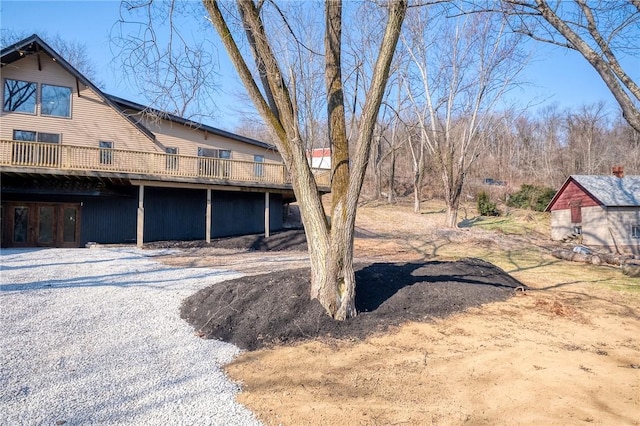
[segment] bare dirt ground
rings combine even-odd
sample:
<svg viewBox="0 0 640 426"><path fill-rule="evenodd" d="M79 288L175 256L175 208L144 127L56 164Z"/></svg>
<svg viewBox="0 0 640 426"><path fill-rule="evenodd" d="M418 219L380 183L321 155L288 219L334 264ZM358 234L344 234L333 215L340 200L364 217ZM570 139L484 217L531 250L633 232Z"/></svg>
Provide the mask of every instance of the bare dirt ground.
<svg viewBox="0 0 640 426"><path fill-rule="evenodd" d="M485 424L640 424L640 279L626 277L616 268L573 264L550 257L550 250L556 246L548 240L548 217L513 211L505 218L490 219L464 218L462 230L441 230L443 216L439 205L428 205L420 215L403 206L365 205L359 209L355 247L359 262L430 262L475 257L491 262L530 288L504 300L473 307L445 317L404 323L363 338L339 339L314 339L293 345L277 345L243 354L227 367L228 373L244 387L238 399L269 425ZM191 248L166 258L164 262L239 269L251 275L305 266L306 254L302 251L274 252L247 252L236 249Z"/></svg>

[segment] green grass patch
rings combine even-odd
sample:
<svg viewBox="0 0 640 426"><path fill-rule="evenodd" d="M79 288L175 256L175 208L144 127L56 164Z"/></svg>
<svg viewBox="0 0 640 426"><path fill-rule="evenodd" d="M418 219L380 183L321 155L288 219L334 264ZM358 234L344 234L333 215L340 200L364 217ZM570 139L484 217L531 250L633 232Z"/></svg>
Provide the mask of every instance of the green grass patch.
<svg viewBox="0 0 640 426"><path fill-rule="evenodd" d="M490 231L499 232L506 235L527 235L533 233L546 236L550 235L550 217L548 213L538 212L527 210L508 208L504 208L504 213L500 216L476 216L472 218L466 218L459 223L460 228L478 228Z"/></svg>

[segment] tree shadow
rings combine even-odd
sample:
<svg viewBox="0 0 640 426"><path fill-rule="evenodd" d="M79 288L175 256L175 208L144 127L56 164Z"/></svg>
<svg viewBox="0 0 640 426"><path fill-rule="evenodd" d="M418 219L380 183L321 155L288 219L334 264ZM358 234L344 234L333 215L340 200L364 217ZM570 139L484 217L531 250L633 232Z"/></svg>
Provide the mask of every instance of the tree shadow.
<svg viewBox="0 0 640 426"><path fill-rule="evenodd" d="M411 292L415 297L419 292L419 297L447 298L455 303L457 295L464 294L464 299L473 304L473 296L467 298L467 292L470 296L477 290L471 287L484 286L494 287L499 292L505 291L511 292L520 287L526 286L496 266L480 259L467 258L456 261L435 261L399 264L393 263L375 263L364 267L356 271L356 308L358 312L370 312L374 311L402 290L408 287L420 284L422 288ZM404 305L413 305L417 300L405 300Z"/></svg>
<svg viewBox="0 0 640 426"><path fill-rule="evenodd" d="M463 219L462 221L458 223L458 227L461 228L470 228L479 223L483 221L482 217L478 216L475 216L477 217Z"/></svg>
<svg viewBox="0 0 640 426"><path fill-rule="evenodd" d="M293 230L291 231L287 231L271 234L267 239L263 234L254 236L254 241L249 246L250 250L259 251L284 251L297 249L301 247L305 249L307 241L305 232L302 230Z"/></svg>

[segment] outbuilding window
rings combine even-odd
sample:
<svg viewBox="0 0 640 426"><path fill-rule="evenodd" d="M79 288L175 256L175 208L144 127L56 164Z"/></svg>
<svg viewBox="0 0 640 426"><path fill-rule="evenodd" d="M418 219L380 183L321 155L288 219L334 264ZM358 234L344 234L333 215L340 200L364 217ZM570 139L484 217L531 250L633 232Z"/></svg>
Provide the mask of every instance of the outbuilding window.
<svg viewBox="0 0 640 426"><path fill-rule="evenodd" d="M639 238L640 240L640 225L632 225L631 230L632 239L633 238Z"/></svg>
<svg viewBox="0 0 640 426"><path fill-rule="evenodd" d="M581 203L577 202L572 202L571 204L570 202L571 218L571 223L577 224L578 223L582 223L581 207Z"/></svg>

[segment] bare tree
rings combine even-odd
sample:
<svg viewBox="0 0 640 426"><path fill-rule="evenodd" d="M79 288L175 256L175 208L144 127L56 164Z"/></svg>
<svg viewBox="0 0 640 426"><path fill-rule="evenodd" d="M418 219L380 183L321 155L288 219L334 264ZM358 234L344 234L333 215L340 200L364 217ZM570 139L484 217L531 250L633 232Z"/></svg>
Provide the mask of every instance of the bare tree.
<svg viewBox="0 0 640 426"><path fill-rule="evenodd" d="M380 168L382 171L382 165L386 160L387 164L386 172L387 184L386 193L387 203L392 203L395 197L396 174L398 155L399 151L411 141L411 137L410 130L404 121L395 110L394 114L388 123L388 128L380 132L380 140L385 142L384 152L378 158ZM401 105L400 99L397 105ZM400 90L397 95L400 95Z"/></svg>
<svg viewBox="0 0 640 426"><path fill-rule="evenodd" d="M608 154L611 144L605 142L606 138L607 130L605 126L606 120L605 104L601 102L596 104L581 106L577 111L568 113L566 119L568 131L568 136L569 148L576 165L577 172L583 174L596 174L602 169L602 165L610 158Z"/></svg>
<svg viewBox="0 0 640 426"><path fill-rule="evenodd" d="M306 156L306 144L301 137L298 114L299 108L292 95L296 91L290 86L295 83L283 71L263 20L267 8L281 12L275 2L237 0L238 13L247 42L250 46L260 78L256 79L230 28L229 18L224 15L219 2L212 0L203 0L212 22L223 42L229 56L258 111L277 136L277 146L290 173L294 191L299 202L303 222L307 236L311 265L311 297L318 299L332 317L340 320L355 316L355 276L353 268L353 243L356 209L369 155L373 131L407 5L406 1L391 1L388 6L388 19L370 85L362 111L352 157L349 152L350 143L346 134L341 51L342 27L342 2L336 1L325 2L325 78L329 128L328 132L332 145L332 204L331 225L327 221L315 181Z"/></svg>
<svg viewBox="0 0 640 426"><path fill-rule="evenodd" d="M614 119L601 102L596 104L576 106L570 109L561 110L555 105L549 105L537 111L526 111L522 114L511 110L500 121L500 128L491 130L490 141L476 163L476 176L491 176L506 180L509 184L507 189L513 190L523 183L546 186L557 188L572 174L610 174L612 166L623 166L627 174L637 174L640 156L640 135L623 118Z"/></svg>
<svg viewBox="0 0 640 426"><path fill-rule="evenodd" d="M45 32L37 34L44 42L48 44L62 57L81 73L99 87L103 85L100 81L95 63L90 59L86 45L76 40L68 40L63 38L57 33L52 35ZM0 33L0 45L5 48L30 36L28 32L10 30L3 28Z"/></svg>
<svg viewBox="0 0 640 426"><path fill-rule="evenodd" d="M640 24L640 2L636 0L597 1L577 0L502 0L501 12L512 18L513 29L538 41L549 43L578 51L600 76L620 106L624 117L635 130L640 132L640 87L624 66L622 60L626 54L637 58L640 50L638 39ZM631 71L637 71L637 61L631 61ZM478 6L472 2L469 3L477 10Z"/></svg>
<svg viewBox="0 0 640 426"><path fill-rule="evenodd" d="M616 120L611 126L611 130L607 140L613 142L613 149L611 161L611 165L624 165L626 173L640 175L640 133L634 129L624 120Z"/></svg>
<svg viewBox="0 0 640 426"><path fill-rule="evenodd" d="M392 203L395 197L396 171L398 153L406 144L409 138L406 124L402 116L407 106L407 98L401 87L402 78L399 70L403 65L397 60L400 52L396 52L396 58L383 100L381 110L375 132L375 136L371 161L374 167L370 171L374 178L375 198L380 199L385 195L388 203ZM383 192L383 186L386 182L386 188Z"/></svg>
<svg viewBox="0 0 640 426"><path fill-rule="evenodd" d="M190 22L189 28L200 20L194 17L202 14L201 4L191 2L142 0L123 0L120 4L120 20L112 27L111 40L124 75L132 79L132 84L138 88L139 94L153 110L153 114L164 112L199 121L214 116L215 96L218 90L218 64L214 52L210 48L211 42L202 37L202 31L195 37L183 30L185 22Z"/></svg>
<svg viewBox="0 0 640 426"><path fill-rule="evenodd" d="M433 163L442 181L447 208L446 227L457 227L457 212L465 177L480 152L488 132L486 127L492 125L491 111L506 92L516 82L515 78L524 65L524 57L518 48L519 36L508 33L506 23L499 15L485 14L464 15L454 18L444 18L449 9L439 6L415 9L407 19L407 30L403 42L411 57L412 64L407 92L413 104L421 142L433 158Z"/></svg>
<svg viewBox="0 0 640 426"><path fill-rule="evenodd" d="M427 158L428 135L420 125L419 127L420 131L416 134L412 133L409 134L409 147L411 155L411 159L413 180L414 208L414 213L419 213L421 208L421 195L425 178L425 170Z"/></svg>

